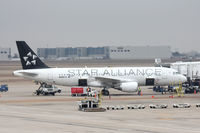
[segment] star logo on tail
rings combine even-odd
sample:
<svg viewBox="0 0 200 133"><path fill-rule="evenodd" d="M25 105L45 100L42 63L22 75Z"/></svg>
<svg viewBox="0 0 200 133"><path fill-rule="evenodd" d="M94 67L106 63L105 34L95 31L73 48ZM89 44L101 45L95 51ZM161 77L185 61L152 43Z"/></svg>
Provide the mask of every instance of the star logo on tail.
<svg viewBox="0 0 200 133"><path fill-rule="evenodd" d="M30 52L25 56L23 58L26 63L26 66L34 65L38 64L37 63L36 59L39 58L34 54L33 54Z"/></svg>

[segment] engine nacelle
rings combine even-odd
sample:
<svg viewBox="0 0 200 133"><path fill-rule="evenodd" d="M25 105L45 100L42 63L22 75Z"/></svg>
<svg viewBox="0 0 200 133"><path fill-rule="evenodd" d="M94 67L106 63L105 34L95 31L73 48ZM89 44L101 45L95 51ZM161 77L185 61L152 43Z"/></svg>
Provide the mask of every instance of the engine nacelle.
<svg viewBox="0 0 200 133"><path fill-rule="evenodd" d="M121 83L120 87L118 89L125 92L136 92L138 88L138 83L136 82L127 82L125 83Z"/></svg>

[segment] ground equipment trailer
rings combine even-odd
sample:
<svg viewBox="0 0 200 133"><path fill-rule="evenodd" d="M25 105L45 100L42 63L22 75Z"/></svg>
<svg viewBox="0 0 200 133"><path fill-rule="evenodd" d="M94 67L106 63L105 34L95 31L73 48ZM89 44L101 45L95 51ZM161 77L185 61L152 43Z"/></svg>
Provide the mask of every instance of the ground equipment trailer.
<svg viewBox="0 0 200 133"><path fill-rule="evenodd" d="M185 103L181 104L173 104L173 108L190 108L192 106L188 103Z"/></svg>
<svg viewBox="0 0 200 133"><path fill-rule="evenodd" d="M163 109L168 107L168 105L166 104L151 104L148 106L152 109Z"/></svg>
<svg viewBox="0 0 200 133"><path fill-rule="evenodd" d="M85 87L72 87L71 90L71 96L87 96L87 95L90 90L89 89L91 88Z"/></svg>

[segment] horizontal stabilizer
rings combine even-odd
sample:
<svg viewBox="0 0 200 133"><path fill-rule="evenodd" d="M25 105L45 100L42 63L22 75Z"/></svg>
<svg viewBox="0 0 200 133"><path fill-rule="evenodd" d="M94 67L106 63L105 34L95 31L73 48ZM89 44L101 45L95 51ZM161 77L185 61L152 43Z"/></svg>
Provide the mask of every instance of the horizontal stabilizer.
<svg viewBox="0 0 200 133"><path fill-rule="evenodd" d="M34 77L38 75L38 74L30 72L18 72L24 75L25 76Z"/></svg>

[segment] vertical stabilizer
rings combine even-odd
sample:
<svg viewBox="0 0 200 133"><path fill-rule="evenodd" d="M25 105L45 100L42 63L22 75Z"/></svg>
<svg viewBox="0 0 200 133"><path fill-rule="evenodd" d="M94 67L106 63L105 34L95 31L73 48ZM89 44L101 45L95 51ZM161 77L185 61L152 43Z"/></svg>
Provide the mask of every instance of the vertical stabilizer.
<svg viewBox="0 0 200 133"><path fill-rule="evenodd" d="M21 62L23 69L35 69L50 68L45 64L40 60L40 59L34 52L26 43L25 41L16 41L17 46Z"/></svg>

